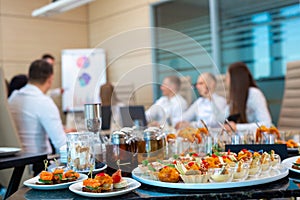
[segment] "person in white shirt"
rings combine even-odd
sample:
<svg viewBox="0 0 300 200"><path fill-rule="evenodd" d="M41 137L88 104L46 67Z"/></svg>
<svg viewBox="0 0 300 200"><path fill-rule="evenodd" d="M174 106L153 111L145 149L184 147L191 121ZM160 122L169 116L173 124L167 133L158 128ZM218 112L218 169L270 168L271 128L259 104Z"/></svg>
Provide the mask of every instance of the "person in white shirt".
<svg viewBox="0 0 300 200"><path fill-rule="evenodd" d="M37 60L32 62L29 69L29 80L28 84L19 90L14 91L8 100L10 109L18 131L22 145L23 151L29 153L46 153L50 154L52 151L49 140L50 139L56 149L58 149L66 144L66 135L64 131L58 108L50 97L46 95L52 84L53 80L53 66L42 60Z"/></svg>
<svg viewBox="0 0 300 200"><path fill-rule="evenodd" d="M171 126L175 126L176 123L181 120L182 115L184 111L185 111L187 107L187 103L186 101L181 95L177 94L180 88L181 83L180 79L176 76L169 76L164 78L163 82L160 88L162 92L163 96L158 99L146 112L146 116L147 120L151 124L156 124L162 125L166 122Z"/></svg>
<svg viewBox="0 0 300 200"><path fill-rule="evenodd" d="M210 73L202 73L198 78L196 85L197 90L201 97L200 97L189 107L187 111L183 113L182 121L176 124L175 128L177 129L184 128L189 126L198 127L202 127L203 125L201 122L202 119L208 127L218 127L218 121L223 122L225 118L225 114L224 109L226 106L226 102L225 98L218 95L214 93L216 86L216 79L214 75Z"/></svg>
<svg viewBox="0 0 300 200"><path fill-rule="evenodd" d="M262 125L269 127L272 123L272 121L268 107L266 99L261 90L257 86L246 64L241 62L237 62L230 65L227 72L226 77L226 83L229 88L229 98L227 110L228 115L240 115L236 122L230 121L231 126L238 130L254 130L257 128L257 124Z"/></svg>

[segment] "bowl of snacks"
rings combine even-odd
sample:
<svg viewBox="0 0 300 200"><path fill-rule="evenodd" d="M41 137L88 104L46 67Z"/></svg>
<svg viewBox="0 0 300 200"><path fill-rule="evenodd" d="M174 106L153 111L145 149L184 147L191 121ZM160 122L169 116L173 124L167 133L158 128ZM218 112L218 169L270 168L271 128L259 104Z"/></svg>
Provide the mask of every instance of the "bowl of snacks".
<svg viewBox="0 0 300 200"><path fill-rule="evenodd" d="M209 179L211 183L212 182L216 183L219 182L228 182L232 181L233 175L233 169L228 165L224 165L220 168L211 168L207 171L211 174Z"/></svg>
<svg viewBox="0 0 300 200"><path fill-rule="evenodd" d="M253 158L250 163L249 172L249 177L256 177L260 175L261 171L261 166L260 157L253 157Z"/></svg>
<svg viewBox="0 0 300 200"><path fill-rule="evenodd" d="M271 166L274 168L276 168L281 162L281 157L277 154L275 154L274 150L271 150L270 157Z"/></svg>
<svg viewBox="0 0 300 200"><path fill-rule="evenodd" d="M242 161L239 161L233 169L233 181L241 181L245 180L248 176L249 172L250 164L245 162L241 160Z"/></svg>

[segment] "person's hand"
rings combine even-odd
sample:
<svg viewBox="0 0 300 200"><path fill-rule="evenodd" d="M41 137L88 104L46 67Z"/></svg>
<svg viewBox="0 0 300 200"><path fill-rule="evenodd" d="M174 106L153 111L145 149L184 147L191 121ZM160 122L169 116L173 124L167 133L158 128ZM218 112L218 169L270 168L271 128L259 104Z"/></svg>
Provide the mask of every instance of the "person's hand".
<svg viewBox="0 0 300 200"><path fill-rule="evenodd" d="M237 130L236 125L236 123L232 121L229 121L229 124L227 123L224 124L224 126L227 132L232 133L232 129L235 131ZM232 128L231 130L230 125Z"/></svg>
<svg viewBox="0 0 300 200"><path fill-rule="evenodd" d="M175 129L178 129L176 130L180 129L185 128L190 126L190 123L186 121L181 121L183 122L179 122L175 125Z"/></svg>

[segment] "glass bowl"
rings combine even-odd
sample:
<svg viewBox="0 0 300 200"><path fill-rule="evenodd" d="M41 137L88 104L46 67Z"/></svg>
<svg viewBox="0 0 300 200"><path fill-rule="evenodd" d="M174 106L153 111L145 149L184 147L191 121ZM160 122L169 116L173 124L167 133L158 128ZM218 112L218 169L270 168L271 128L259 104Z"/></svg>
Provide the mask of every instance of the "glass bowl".
<svg viewBox="0 0 300 200"><path fill-rule="evenodd" d="M271 158L271 164L272 168L276 168L281 162L281 158L278 154L274 154L272 157L272 154L270 160Z"/></svg>
<svg viewBox="0 0 300 200"><path fill-rule="evenodd" d="M261 163L262 173L266 174L270 171L271 167L271 163L270 154L269 154L265 152L262 156L261 159Z"/></svg>
<svg viewBox="0 0 300 200"><path fill-rule="evenodd" d="M208 171L210 175L210 182L216 183L219 182L228 182L232 181L233 175L233 169L231 168L224 167L220 168L210 168Z"/></svg>
<svg viewBox="0 0 300 200"><path fill-rule="evenodd" d="M248 175L250 178L259 176L261 172L262 166L260 160L261 159L256 158L254 159L252 159L252 160L249 167L249 175Z"/></svg>
<svg viewBox="0 0 300 200"><path fill-rule="evenodd" d="M184 183L207 183L209 179L210 175L209 173L204 173L202 174L190 174L180 175L180 176Z"/></svg>
<svg viewBox="0 0 300 200"><path fill-rule="evenodd" d="M236 181L242 181L248 178L250 165L249 163L239 162L238 162L236 166L233 169L233 180Z"/></svg>

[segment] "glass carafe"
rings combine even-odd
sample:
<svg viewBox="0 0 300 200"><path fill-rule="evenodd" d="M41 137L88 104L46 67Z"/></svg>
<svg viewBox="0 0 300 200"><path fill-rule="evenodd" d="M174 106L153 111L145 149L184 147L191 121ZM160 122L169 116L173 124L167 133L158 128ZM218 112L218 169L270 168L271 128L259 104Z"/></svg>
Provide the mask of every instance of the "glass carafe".
<svg viewBox="0 0 300 200"><path fill-rule="evenodd" d="M107 139L105 136L101 135L101 127L102 123L101 116L101 105L100 103L97 103L93 104L84 104L85 122L86 126L87 130L88 130L94 133L94 151L96 168L103 166L103 163L107 162L106 161L106 147Z"/></svg>

